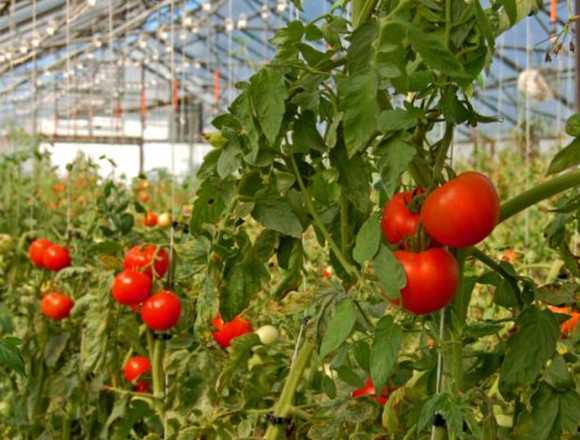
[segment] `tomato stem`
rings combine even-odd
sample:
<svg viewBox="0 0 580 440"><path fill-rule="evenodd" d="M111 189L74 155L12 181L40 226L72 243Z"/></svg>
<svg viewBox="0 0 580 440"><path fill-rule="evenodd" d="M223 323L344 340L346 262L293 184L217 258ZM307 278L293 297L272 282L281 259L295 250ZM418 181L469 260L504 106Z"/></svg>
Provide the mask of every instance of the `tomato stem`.
<svg viewBox="0 0 580 440"><path fill-rule="evenodd" d="M164 352L164 343L159 337L153 341L153 335L150 331L147 333L148 345L151 353L152 375L154 403L154 408L157 412L163 424L164 421L164 407L163 403L164 387L163 362Z"/></svg>
<svg viewBox="0 0 580 440"><path fill-rule="evenodd" d="M539 184L528 190L512 198L501 205L501 212L499 222L502 222L530 207L561 192L574 187L580 185L580 170L576 170L561 175Z"/></svg>
<svg viewBox="0 0 580 440"><path fill-rule="evenodd" d="M323 224L314 206L308 190L305 185L295 160L293 155L291 152L288 157L299 186L303 194L304 194L306 206L315 224L322 234L335 255L340 264L341 264L347 273L355 278L359 279L360 275L358 271L348 260Z"/></svg>
<svg viewBox="0 0 580 440"><path fill-rule="evenodd" d="M279 399L274 408L274 416L283 418L288 417L291 411L293 399L300 380L311 358L314 348L314 344L306 339L297 356L292 364L281 394ZM268 440L274 440L278 439L282 431L282 426L278 425L270 424L263 439Z"/></svg>

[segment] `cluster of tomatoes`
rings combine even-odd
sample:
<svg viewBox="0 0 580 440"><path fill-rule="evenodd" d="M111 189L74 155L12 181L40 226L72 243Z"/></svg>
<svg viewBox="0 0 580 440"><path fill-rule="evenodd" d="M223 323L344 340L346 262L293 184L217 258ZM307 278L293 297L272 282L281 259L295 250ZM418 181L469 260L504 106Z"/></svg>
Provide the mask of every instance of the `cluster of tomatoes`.
<svg viewBox="0 0 580 440"><path fill-rule="evenodd" d="M232 321L225 322L219 312L212 321L212 326L214 327L214 331L212 334L214 341L224 349L228 348L233 340L243 335L254 332L253 327L250 321L245 319L240 316L236 316ZM273 325L265 325L256 330L255 333L262 344L269 345L275 342L279 336L278 330Z"/></svg>
<svg viewBox="0 0 580 440"><path fill-rule="evenodd" d="M71 265L70 253L67 248L53 243L47 239L41 238L33 241L28 248L28 254L30 259L34 266L51 271L57 272ZM50 319L55 320L62 320L69 316L74 305L74 300L66 294L56 291L45 293L41 301L41 312Z"/></svg>
<svg viewBox="0 0 580 440"><path fill-rule="evenodd" d="M169 256L164 249L155 245L148 244L131 248L124 257L124 270L115 276L112 286L112 295L116 302L123 305L129 306L134 310L139 311L141 318L148 328L154 331L165 331L171 329L177 324L181 311L181 305L179 297L173 292L169 290L160 290L155 293L151 294L155 279L163 278L169 267Z"/></svg>
<svg viewBox="0 0 580 440"><path fill-rule="evenodd" d="M156 226L160 228L165 229L171 226L172 222L171 215L167 212L162 213L158 215L153 211L147 211L144 215L143 220L143 224L147 227L154 227Z"/></svg>
<svg viewBox="0 0 580 440"><path fill-rule="evenodd" d="M500 210L500 202L496 189L488 177L476 172L464 172L428 194L420 188L395 194L384 206L381 227L384 237L389 243L398 247L394 254L403 267L406 275L406 284L401 291L401 300L403 308L416 315L432 313L443 308L452 300L459 283L459 268L455 256L445 247L462 248L474 245L485 239L493 230L499 220ZM416 206L424 199L420 207Z"/></svg>

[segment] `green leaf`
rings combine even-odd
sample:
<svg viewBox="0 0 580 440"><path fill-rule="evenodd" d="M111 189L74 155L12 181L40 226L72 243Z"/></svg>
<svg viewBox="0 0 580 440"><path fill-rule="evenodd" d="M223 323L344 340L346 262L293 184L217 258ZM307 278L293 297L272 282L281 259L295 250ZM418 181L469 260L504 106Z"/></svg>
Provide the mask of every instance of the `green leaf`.
<svg viewBox="0 0 580 440"><path fill-rule="evenodd" d="M580 424L580 395L575 390L571 390L559 395L559 411L558 420L559 428L563 431L572 434L576 433Z"/></svg>
<svg viewBox="0 0 580 440"><path fill-rule="evenodd" d="M229 142L227 146L222 149L217 164L216 170L220 178L224 179L232 174L240 167L241 163L241 151L238 144L234 142Z"/></svg>
<svg viewBox="0 0 580 440"><path fill-rule="evenodd" d="M377 324L370 355L370 371L372 380L376 390L381 389L386 383L396 363L401 344L402 330L394 321L393 316L384 316Z"/></svg>
<svg viewBox="0 0 580 440"><path fill-rule="evenodd" d="M515 440L550 440L552 432L556 424L559 411L559 399L557 394L546 384L542 385L532 398L532 413L525 413L521 416L518 424L515 428Z"/></svg>
<svg viewBox="0 0 580 440"><path fill-rule="evenodd" d="M353 157L356 153L365 147L375 133L377 128L377 116L379 113L379 106L376 98L378 85L375 71L369 70L365 70L357 73L351 76L339 78L338 83L339 93L341 100L340 107L343 114L343 120L344 137L349 158Z"/></svg>
<svg viewBox="0 0 580 440"><path fill-rule="evenodd" d="M341 346L351 333L354 327L356 320L356 315L354 303L349 299L343 299L337 306L334 315L329 320L321 343L320 352L320 357L323 358Z"/></svg>
<svg viewBox="0 0 580 440"><path fill-rule="evenodd" d="M406 275L402 266L397 260L391 250L386 245L381 245L379 252L373 261L373 267L382 287L391 299L396 299L400 297L400 291L406 284Z"/></svg>
<svg viewBox="0 0 580 440"><path fill-rule="evenodd" d="M215 224L221 217L225 209L228 205L231 199L232 193L232 185L226 181L221 180L217 178L209 178L203 181L197 191L195 200L193 206L190 226L193 232L197 232L205 224Z"/></svg>
<svg viewBox="0 0 580 440"><path fill-rule="evenodd" d="M18 348L20 341L16 338L4 338L0 340L0 367L7 368L13 370L22 375L25 375L24 362L22 357Z"/></svg>
<svg viewBox="0 0 580 440"><path fill-rule="evenodd" d="M570 372L563 358L559 355L555 355L545 372L545 381L558 391L563 390L574 389L575 385L574 378Z"/></svg>
<svg viewBox="0 0 580 440"><path fill-rule="evenodd" d="M123 252L123 248L122 244L116 241L105 241L98 243L96 243L90 246L90 255L115 255L119 254Z"/></svg>
<svg viewBox="0 0 580 440"><path fill-rule="evenodd" d="M424 403L417 423L417 428L419 432L431 425L433 418L435 414L441 414L444 418L450 432L455 434L456 437L463 434L463 423L464 419L461 404L454 399L454 397L447 393L434 394L434 395Z"/></svg>
<svg viewBox="0 0 580 440"><path fill-rule="evenodd" d="M252 103L255 112L255 116L259 123L266 138L270 144L274 144L278 136L285 111L285 100L288 96L288 92L282 75L276 69L265 67L252 77L250 89Z"/></svg>
<svg viewBox="0 0 580 440"><path fill-rule="evenodd" d="M509 394L519 385L530 385L535 381L541 370L554 353L560 333L558 323L551 312L530 307L522 312L517 321L519 329L508 341L506 352L500 371L500 390Z"/></svg>
<svg viewBox="0 0 580 440"><path fill-rule="evenodd" d="M327 148L322 137L318 131L316 124L315 114L309 111L301 114L298 120L294 124L294 129L292 139L294 152L308 153L310 149L312 149L323 152L327 151Z"/></svg>
<svg viewBox="0 0 580 440"><path fill-rule="evenodd" d="M353 33L351 37L351 43L348 49L347 54L348 61L347 66L351 74L368 68L369 64L372 59L369 55L372 51L372 45L376 38L378 29L377 25L375 21L369 21L357 28Z"/></svg>
<svg viewBox="0 0 580 440"><path fill-rule="evenodd" d="M443 43L444 39L442 33L438 32L425 33L420 29L409 22L397 21L396 23L402 27L407 33L407 37L414 48L421 56L426 65L432 68L440 71L452 77L463 78L468 77L462 65L449 49Z"/></svg>
<svg viewBox="0 0 580 440"><path fill-rule="evenodd" d="M372 214L362 226L359 231L356 238L355 246L353 250L353 257L355 261L361 264L374 257L378 251L381 240L381 231L379 215L377 214Z"/></svg>
<svg viewBox="0 0 580 440"><path fill-rule="evenodd" d="M349 158L343 145L339 145L334 151L335 164L339 172L339 177L338 182L340 183L342 192L346 197L357 209L363 213L368 213L371 209L370 191L371 173L367 161L360 155L353 156Z"/></svg>
<svg viewBox="0 0 580 440"><path fill-rule="evenodd" d="M380 113L378 120L378 129L383 133L388 133L393 131L406 130L416 126L421 113L417 111L398 109L386 110Z"/></svg>
<svg viewBox="0 0 580 440"><path fill-rule="evenodd" d="M44 357L47 367L54 367L58 361L61 355L65 349L70 337L69 333L61 333L50 336L46 344L44 351Z"/></svg>
<svg viewBox="0 0 580 440"><path fill-rule="evenodd" d="M570 116L566 122L565 130L567 134L573 137L577 137L580 136L580 113L574 113L574 114Z"/></svg>
<svg viewBox="0 0 580 440"><path fill-rule="evenodd" d="M260 341L258 337L255 333L250 333L238 337L233 340L229 349L229 355L225 364L222 366L221 371L216 383L216 388L219 393L225 386L229 384L235 374L245 371L247 367L247 362L252 352L252 348L260 344Z"/></svg>
<svg viewBox="0 0 580 440"><path fill-rule="evenodd" d="M576 165L580 164L580 138L576 138L569 144L557 153L554 157L549 166L547 174L549 175L553 174L558 173Z"/></svg>
<svg viewBox="0 0 580 440"><path fill-rule="evenodd" d="M414 147L400 138L396 137L380 145L377 150L379 157L378 166L383 181L385 193L387 197L391 197L399 186L401 175L406 171L416 155L416 151Z"/></svg>
<svg viewBox="0 0 580 440"><path fill-rule="evenodd" d="M495 47L495 34L492 28L492 26L486 13L483 9L481 5L479 0L473 2L475 8L476 16L476 24L479 28L483 35L487 41L489 48L493 50Z"/></svg>
<svg viewBox="0 0 580 440"><path fill-rule="evenodd" d="M500 3L505 11L507 16L508 16L510 23L511 26L515 25L518 20L518 17L517 4L516 0L498 0L498 3Z"/></svg>
<svg viewBox="0 0 580 440"><path fill-rule="evenodd" d="M298 217L291 207L289 203L286 199L278 198L257 199L252 215L256 220L264 226L284 234L299 238L302 236L303 228Z"/></svg>

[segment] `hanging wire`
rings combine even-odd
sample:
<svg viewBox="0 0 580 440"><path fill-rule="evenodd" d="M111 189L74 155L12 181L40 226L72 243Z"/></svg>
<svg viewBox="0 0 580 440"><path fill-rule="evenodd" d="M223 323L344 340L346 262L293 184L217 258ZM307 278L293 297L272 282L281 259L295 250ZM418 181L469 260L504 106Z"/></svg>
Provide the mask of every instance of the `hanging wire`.
<svg viewBox="0 0 580 440"><path fill-rule="evenodd" d="M65 25L66 37L66 61L65 84L65 94L68 106L68 122L66 125L66 131L67 135L70 135L70 122L72 118L72 106L70 103L70 77L71 73L70 60L70 46L71 42L70 29L71 14L70 13L70 0L66 0L66 12L65 17L66 21ZM66 186L67 190L66 228L66 235L67 241L70 237L72 214L72 182L71 169L67 174Z"/></svg>
<svg viewBox="0 0 580 440"><path fill-rule="evenodd" d="M531 154L531 103L529 94L526 86L525 101L525 163L526 167L525 174L525 190L529 189L530 184L531 164L530 158ZM528 72L532 65L532 41L531 20L526 18L526 71ZM525 222L524 243L527 247L529 240L529 225L530 221L529 214L529 210L525 210Z"/></svg>
<svg viewBox="0 0 580 440"><path fill-rule="evenodd" d="M177 101L174 95L176 91L174 86L176 77L175 72L175 53L174 49L175 41L175 0L170 0L170 43L171 47L170 56L170 65L171 93L171 110L172 120L174 125L178 116L177 111ZM176 218L176 186L175 182L176 178L175 165L175 133L173 133L170 140L171 158L171 183L170 202L171 208L170 210L172 219ZM172 263L172 268L169 272L168 280L169 288L172 289L174 282L174 271L175 265L174 261L175 253L174 249L175 239L175 230L172 226L169 231L170 236L169 251L169 258Z"/></svg>
<svg viewBox="0 0 580 440"><path fill-rule="evenodd" d="M228 104L231 104L233 97L233 67L232 44L232 39L233 29L226 30L228 38L227 42L228 48L228 81L227 85L228 89ZM232 0L228 0L228 20L233 21Z"/></svg>
<svg viewBox="0 0 580 440"><path fill-rule="evenodd" d="M503 100L502 100L504 81L504 64L502 60L498 64L497 74L498 76L498 86L496 94L497 98L497 103L496 105L498 116L500 119L503 111ZM504 59L503 58L504 47L505 43L504 34L502 34L499 38L497 49L500 56L500 60ZM498 128L496 131L496 148L499 147L502 136L502 130ZM500 121L500 124L503 125L503 121Z"/></svg>

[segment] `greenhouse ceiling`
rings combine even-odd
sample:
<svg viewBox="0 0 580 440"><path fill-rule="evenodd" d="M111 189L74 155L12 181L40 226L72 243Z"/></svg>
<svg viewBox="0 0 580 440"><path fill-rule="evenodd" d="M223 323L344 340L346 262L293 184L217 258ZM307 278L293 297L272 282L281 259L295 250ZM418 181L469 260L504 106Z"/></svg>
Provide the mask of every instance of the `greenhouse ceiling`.
<svg viewBox="0 0 580 440"><path fill-rule="evenodd" d="M235 83L248 77L258 66L271 58L274 48L270 42L275 30L296 17L313 19L331 10L333 2L304 0L302 12L289 0L3 0L0 4L0 124L16 123L50 117L71 119L82 115L137 116L143 109L143 95L146 90L147 110L161 114L171 106L171 90L176 79L182 93L201 103L209 115L225 109L235 95ZM559 124L575 107L574 91L575 71L574 53L566 42L557 56L546 56L554 46L553 34L561 35L566 41L573 39L569 18L573 14L567 1L558 2L555 15L548 0L538 14L511 30L499 39L495 62L481 79L479 88L474 92L479 110L483 113L501 116L503 123L498 131L507 133L523 125L522 121L539 120L538 124L549 128ZM467 129L461 132L469 138Z"/></svg>

